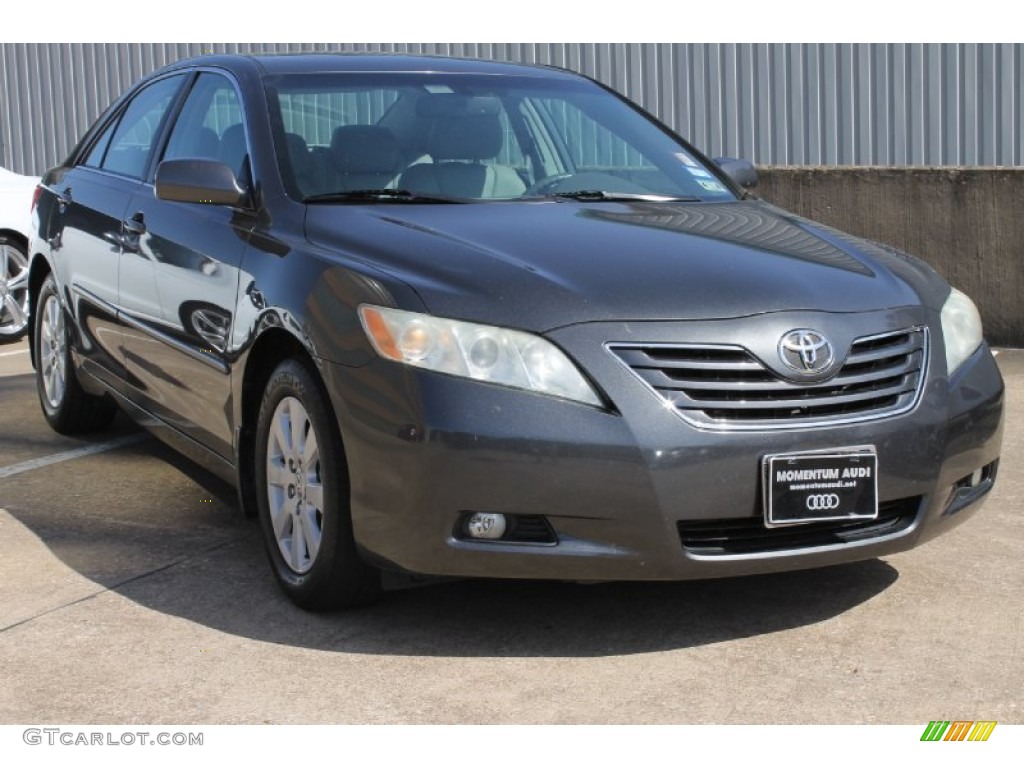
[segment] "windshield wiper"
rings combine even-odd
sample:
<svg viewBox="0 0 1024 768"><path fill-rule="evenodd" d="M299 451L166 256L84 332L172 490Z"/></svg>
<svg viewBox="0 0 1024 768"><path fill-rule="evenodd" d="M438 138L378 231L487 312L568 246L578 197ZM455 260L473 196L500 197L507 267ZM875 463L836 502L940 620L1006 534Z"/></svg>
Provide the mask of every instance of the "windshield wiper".
<svg viewBox="0 0 1024 768"><path fill-rule="evenodd" d="M389 201L415 203L463 203L463 199L420 193L404 189L379 188L381 189L367 189L349 190L318 194L305 197L302 202L312 203L382 201Z"/></svg>
<svg viewBox="0 0 1024 768"><path fill-rule="evenodd" d="M574 190L553 193L549 196L559 199L567 199L584 202L595 201L637 201L660 202L702 202L701 198L693 196L678 196L649 193L635 193L594 190Z"/></svg>

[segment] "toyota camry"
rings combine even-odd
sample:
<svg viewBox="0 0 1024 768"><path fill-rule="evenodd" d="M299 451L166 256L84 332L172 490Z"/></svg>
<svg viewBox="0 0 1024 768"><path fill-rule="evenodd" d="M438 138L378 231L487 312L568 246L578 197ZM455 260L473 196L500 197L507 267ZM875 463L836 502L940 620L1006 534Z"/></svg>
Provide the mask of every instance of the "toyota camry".
<svg viewBox="0 0 1024 768"><path fill-rule="evenodd" d="M215 56L177 62L142 80L105 111L62 164L47 173L35 195L29 282L33 356L42 411L58 433L100 430L119 407L184 454L238 486L241 509L259 518L273 572L290 599L311 610L350 606L376 597L383 570L431 575L588 581L696 579L818 567L904 551L949 530L976 512L996 480L1002 433L1003 386L973 303L919 259L787 213L755 198L756 170L745 160L707 157L648 114L601 84L561 69L469 60L379 55Z"/></svg>

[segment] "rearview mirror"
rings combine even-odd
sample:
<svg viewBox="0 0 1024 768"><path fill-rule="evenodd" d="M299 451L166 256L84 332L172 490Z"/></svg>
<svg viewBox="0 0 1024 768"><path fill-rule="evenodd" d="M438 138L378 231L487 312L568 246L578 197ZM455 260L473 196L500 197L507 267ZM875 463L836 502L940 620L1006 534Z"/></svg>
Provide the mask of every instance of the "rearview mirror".
<svg viewBox="0 0 1024 768"><path fill-rule="evenodd" d="M491 96L469 96L453 93L428 93L419 97L416 103L416 113L418 117L431 118L464 118L487 115L498 115L501 110L501 104L498 98Z"/></svg>
<svg viewBox="0 0 1024 768"><path fill-rule="evenodd" d="M161 162L157 169L155 180L155 193L160 200L234 206L244 205L248 198L247 190L239 183L231 169L225 164L210 159L175 159Z"/></svg>
<svg viewBox="0 0 1024 768"><path fill-rule="evenodd" d="M734 158L722 157L718 157L713 160L725 174L738 185L743 188L749 189L757 186L758 182L758 174L753 164L747 160Z"/></svg>

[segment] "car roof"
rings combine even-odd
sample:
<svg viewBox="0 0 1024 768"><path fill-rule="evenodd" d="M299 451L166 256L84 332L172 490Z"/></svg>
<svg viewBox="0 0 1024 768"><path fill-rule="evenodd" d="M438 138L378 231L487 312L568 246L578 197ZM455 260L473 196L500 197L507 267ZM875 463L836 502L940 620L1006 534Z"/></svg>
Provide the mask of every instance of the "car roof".
<svg viewBox="0 0 1024 768"><path fill-rule="evenodd" d="M432 72L448 74L481 74L573 79L579 79L579 75L558 67L501 62L481 59L458 58L439 56L379 53L270 53L266 54L219 54L194 57L176 62L168 68L178 68L188 66L219 66L229 69L257 66L264 74L275 75L305 73L351 72Z"/></svg>

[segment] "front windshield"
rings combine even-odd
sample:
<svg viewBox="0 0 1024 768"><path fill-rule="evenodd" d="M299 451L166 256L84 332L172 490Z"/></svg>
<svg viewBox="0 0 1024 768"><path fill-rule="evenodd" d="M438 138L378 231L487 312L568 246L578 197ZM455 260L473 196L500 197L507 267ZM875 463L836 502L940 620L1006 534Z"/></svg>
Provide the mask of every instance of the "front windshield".
<svg viewBox="0 0 1024 768"><path fill-rule="evenodd" d="M418 198L461 201L566 198L593 201L621 199L708 201L736 200L735 194L684 144L669 135L623 101L589 81L555 77L393 72L280 75L267 80L279 166L290 196L310 202L344 200L410 201Z"/></svg>

